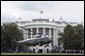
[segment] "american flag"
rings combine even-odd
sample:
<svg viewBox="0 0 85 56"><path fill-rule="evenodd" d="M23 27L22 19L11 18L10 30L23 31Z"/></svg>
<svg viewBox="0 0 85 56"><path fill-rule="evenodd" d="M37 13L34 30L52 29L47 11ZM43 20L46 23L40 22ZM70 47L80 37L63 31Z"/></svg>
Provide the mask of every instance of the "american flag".
<svg viewBox="0 0 85 56"><path fill-rule="evenodd" d="M41 14L43 14L43 11L40 11Z"/></svg>

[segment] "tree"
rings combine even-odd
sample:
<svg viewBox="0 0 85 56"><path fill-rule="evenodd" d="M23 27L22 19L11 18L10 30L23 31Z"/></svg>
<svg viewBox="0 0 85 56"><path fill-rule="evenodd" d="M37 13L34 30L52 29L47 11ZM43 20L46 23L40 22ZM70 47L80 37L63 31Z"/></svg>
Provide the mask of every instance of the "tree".
<svg viewBox="0 0 85 56"><path fill-rule="evenodd" d="M78 44L79 49L80 48L84 48L84 29L83 25L80 24L74 27L74 29L75 33L74 33L78 40L76 41L79 41Z"/></svg>
<svg viewBox="0 0 85 56"><path fill-rule="evenodd" d="M15 23L9 23L7 24L3 24L3 26L1 26L1 51L3 52L7 52L7 51L12 49L15 45L13 44L16 44L12 41L14 40L13 37L15 37L16 41L23 40L23 37L18 27Z"/></svg>
<svg viewBox="0 0 85 56"><path fill-rule="evenodd" d="M68 25L64 28L64 32L60 34L58 34L62 37L58 40L61 41L63 44L64 49L81 49L81 46L84 40L84 30L82 26L83 25L79 25L72 27L74 26Z"/></svg>

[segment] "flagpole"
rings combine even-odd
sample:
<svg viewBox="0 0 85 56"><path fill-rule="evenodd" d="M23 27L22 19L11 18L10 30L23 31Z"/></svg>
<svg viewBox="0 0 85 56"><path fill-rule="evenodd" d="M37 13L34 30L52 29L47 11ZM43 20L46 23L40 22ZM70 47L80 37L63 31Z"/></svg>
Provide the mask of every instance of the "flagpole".
<svg viewBox="0 0 85 56"><path fill-rule="evenodd" d="M40 13L40 20L41 18L41 11Z"/></svg>
<svg viewBox="0 0 85 56"><path fill-rule="evenodd" d="M40 11L40 19L43 17L41 17L43 13L43 12L44 11Z"/></svg>

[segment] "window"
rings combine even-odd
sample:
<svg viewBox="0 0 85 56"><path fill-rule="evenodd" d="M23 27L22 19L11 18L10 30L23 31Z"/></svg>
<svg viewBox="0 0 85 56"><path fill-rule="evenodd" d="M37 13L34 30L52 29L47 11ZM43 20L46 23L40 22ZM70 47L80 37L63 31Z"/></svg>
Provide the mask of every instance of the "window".
<svg viewBox="0 0 85 56"><path fill-rule="evenodd" d="M33 49L33 53L35 53L35 49Z"/></svg>
<svg viewBox="0 0 85 56"><path fill-rule="evenodd" d="M35 28L33 28L33 30L32 34L34 35L38 34L35 32L38 30Z"/></svg>
<svg viewBox="0 0 85 56"><path fill-rule="evenodd" d="M58 46L60 46L60 40L58 43Z"/></svg>
<svg viewBox="0 0 85 56"><path fill-rule="evenodd" d="M43 49L39 49L38 53L42 53L43 51Z"/></svg>
<svg viewBox="0 0 85 56"><path fill-rule="evenodd" d="M30 38L32 37L27 37Z"/></svg>
<svg viewBox="0 0 85 56"><path fill-rule="evenodd" d="M45 31L46 35L49 35L49 28L46 28Z"/></svg>
<svg viewBox="0 0 85 56"><path fill-rule="evenodd" d="M31 29L29 27L28 32L28 36L32 35L31 34Z"/></svg>
<svg viewBox="0 0 85 56"><path fill-rule="evenodd" d="M36 38L40 38L42 36L40 35L38 36L34 37Z"/></svg>
<svg viewBox="0 0 85 56"><path fill-rule="evenodd" d="M53 37L54 30L53 32L53 28L51 28L51 34Z"/></svg>
<svg viewBox="0 0 85 56"><path fill-rule="evenodd" d="M43 35L43 28L39 28L39 35Z"/></svg>
<svg viewBox="0 0 85 56"><path fill-rule="evenodd" d="M49 49L47 49L47 53L49 53Z"/></svg>
<svg viewBox="0 0 85 56"><path fill-rule="evenodd" d="M58 36L61 32L60 29L59 31L58 29Z"/></svg>

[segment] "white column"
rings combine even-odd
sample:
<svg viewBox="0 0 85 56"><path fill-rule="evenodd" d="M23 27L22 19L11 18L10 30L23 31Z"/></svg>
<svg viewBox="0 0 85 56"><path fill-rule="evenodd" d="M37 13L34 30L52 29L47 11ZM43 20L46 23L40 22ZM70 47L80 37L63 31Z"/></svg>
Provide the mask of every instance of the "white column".
<svg viewBox="0 0 85 56"><path fill-rule="evenodd" d="M36 48L38 50L36 50L38 54L39 49L39 45L37 45Z"/></svg>
<svg viewBox="0 0 85 56"><path fill-rule="evenodd" d="M31 29L31 39L32 37L32 27Z"/></svg>
<svg viewBox="0 0 85 56"><path fill-rule="evenodd" d="M43 28L43 35L45 35L45 28Z"/></svg>
<svg viewBox="0 0 85 56"><path fill-rule="evenodd" d="M49 28L49 36L51 40L51 28Z"/></svg>
<svg viewBox="0 0 85 56"><path fill-rule="evenodd" d="M43 35L45 35L45 28L43 28ZM43 45L43 54L45 50L45 45Z"/></svg>
<svg viewBox="0 0 85 56"><path fill-rule="evenodd" d="M56 41L55 36L55 28L53 28L54 33L53 34L53 46L55 46L55 39Z"/></svg>
<svg viewBox="0 0 85 56"><path fill-rule="evenodd" d="M23 35L25 40L25 30L23 30Z"/></svg>
<svg viewBox="0 0 85 56"><path fill-rule="evenodd" d="M35 49L35 50L37 54L37 46Z"/></svg>
<svg viewBox="0 0 85 56"><path fill-rule="evenodd" d="M51 40L51 28L49 28L49 37ZM51 42L49 45L49 49L51 50Z"/></svg>
<svg viewBox="0 0 85 56"><path fill-rule="evenodd" d="M57 47L58 45L58 30L56 28L55 32L56 30L56 36L55 34L56 41L55 39L56 45Z"/></svg>

